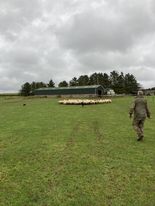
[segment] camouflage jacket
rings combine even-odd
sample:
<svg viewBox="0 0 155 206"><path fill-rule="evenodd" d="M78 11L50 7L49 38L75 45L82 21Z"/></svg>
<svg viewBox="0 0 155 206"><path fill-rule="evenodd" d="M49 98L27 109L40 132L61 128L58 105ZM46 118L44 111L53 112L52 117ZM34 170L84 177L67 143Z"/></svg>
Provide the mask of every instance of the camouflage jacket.
<svg viewBox="0 0 155 206"><path fill-rule="evenodd" d="M134 118L137 119L138 119L149 117L150 119L150 112L147 105L147 101L146 98L145 100L143 96L139 97L138 95L134 101L131 108L130 109L129 113L130 115L134 114Z"/></svg>

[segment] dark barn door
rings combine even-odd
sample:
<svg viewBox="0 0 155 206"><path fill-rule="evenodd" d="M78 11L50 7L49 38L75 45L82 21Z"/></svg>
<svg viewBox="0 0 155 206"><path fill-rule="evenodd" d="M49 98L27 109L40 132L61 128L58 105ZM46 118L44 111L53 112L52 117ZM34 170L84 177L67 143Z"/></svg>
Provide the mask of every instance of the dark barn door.
<svg viewBox="0 0 155 206"><path fill-rule="evenodd" d="M102 91L100 90L98 90L98 97L101 97L102 93Z"/></svg>

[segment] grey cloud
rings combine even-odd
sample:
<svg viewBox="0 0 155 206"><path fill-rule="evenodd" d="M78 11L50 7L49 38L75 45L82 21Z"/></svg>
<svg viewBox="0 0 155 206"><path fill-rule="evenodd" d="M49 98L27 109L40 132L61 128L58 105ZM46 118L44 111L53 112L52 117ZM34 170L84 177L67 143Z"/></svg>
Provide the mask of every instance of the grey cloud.
<svg viewBox="0 0 155 206"><path fill-rule="evenodd" d="M4 36L9 40L13 40L17 38L18 38L19 33L26 25L30 24L32 20L39 16L41 16L41 9L40 5L39 0L31 0L31 4L29 1L13 0L9 1L9 0L2 1L2 0L0 2L0 26L1 24L0 30L0 34Z"/></svg>
<svg viewBox="0 0 155 206"><path fill-rule="evenodd" d="M15 92L18 87L19 82L14 78L2 77L0 83L0 92L5 92L3 91L10 92Z"/></svg>
<svg viewBox="0 0 155 206"><path fill-rule="evenodd" d="M72 77L84 74L90 74L94 72L109 72L114 69L127 73L129 72L136 75L137 80L143 83L147 86L152 85L155 65L154 55L155 51L155 29L154 25L155 21L155 5L154 1L140 0L91 0L66 0L62 1L48 0L33 0L29 1L23 0L0 0L0 73L1 77L0 90L6 91L19 90L23 82L40 81L48 82L51 78L57 83L63 80L69 81Z"/></svg>
<svg viewBox="0 0 155 206"><path fill-rule="evenodd" d="M154 19L149 11L143 8L143 4L132 3L128 10L128 4L123 3L124 7L120 8L122 6L118 6L115 8L111 9L109 4L108 8L103 7L96 9L92 9L85 11L82 13L75 14L63 27L59 29L57 34L60 38L60 44L67 48L72 49L79 52L86 52L92 50L110 50L123 51L131 48L136 42L138 40L142 37L147 33L154 31L154 23L155 23Z"/></svg>
<svg viewBox="0 0 155 206"><path fill-rule="evenodd" d="M143 86L146 88L148 88L155 87L155 83L154 79L155 75L155 68L146 67L140 66L142 67L134 67L126 68L125 71L128 70L129 73L131 73L136 76L137 79L141 84Z"/></svg>
<svg viewBox="0 0 155 206"><path fill-rule="evenodd" d="M118 22L117 27L116 27L114 22L110 22L107 20L103 18L99 17L95 14L92 14L91 12L86 14L79 14L75 16L73 20L71 20L70 24L66 25L58 31L58 35L60 39L60 44L66 48L67 48L80 52L84 52L96 50L113 50L111 49L117 50L124 49L128 47L128 41L131 43L133 39L129 38L127 42L127 36L123 33L126 31L121 31L121 26Z"/></svg>
<svg viewBox="0 0 155 206"><path fill-rule="evenodd" d="M39 59L37 50L32 48L12 48L11 50L7 51L6 50L5 54L3 50L3 56L2 54L3 59L1 59L1 62L10 62L8 63L13 64L25 67L26 66L36 64L38 63Z"/></svg>
<svg viewBox="0 0 155 206"><path fill-rule="evenodd" d="M144 67L131 67L133 68L129 68L129 71L133 73L140 81L144 81L147 82L152 81L152 77L155 77L155 70L154 68Z"/></svg>

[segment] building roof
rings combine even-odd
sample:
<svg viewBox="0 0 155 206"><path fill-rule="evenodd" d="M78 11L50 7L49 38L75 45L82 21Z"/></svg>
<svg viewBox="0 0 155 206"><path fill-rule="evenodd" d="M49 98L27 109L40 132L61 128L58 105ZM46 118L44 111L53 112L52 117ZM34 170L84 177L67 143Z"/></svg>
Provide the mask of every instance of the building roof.
<svg viewBox="0 0 155 206"><path fill-rule="evenodd" d="M78 89L87 89L91 88L89 89L101 87L103 88L103 86L101 85L91 85L89 86L78 86L64 87L55 87L41 88L35 90L63 90Z"/></svg>

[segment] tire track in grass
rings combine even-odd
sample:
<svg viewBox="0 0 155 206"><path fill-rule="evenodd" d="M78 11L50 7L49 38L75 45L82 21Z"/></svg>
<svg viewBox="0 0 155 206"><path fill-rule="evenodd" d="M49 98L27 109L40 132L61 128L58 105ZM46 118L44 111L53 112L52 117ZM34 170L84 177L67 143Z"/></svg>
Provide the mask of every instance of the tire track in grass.
<svg viewBox="0 0 155 206"><path fill-rule="evenodd" d="M93 155L97 162L100 158L102 159L103 156L105 156L106 150L107 140L106 140L102 130L101 129L98 121L96 120L94 120L91 124L91 129L94 137L93 140L91 147L91 155Z"/></svg>
<svg viewBox="0 0 155 206"><path fill-rule="evenodd" d="M73 151L74 151L73 149L76 142L76 138L79 132L80 126L80 122L78 121L73 127L71 130L70 134L61 151L62 152L56 153L55 153L56 155L55 160L53 165L52 170L50 170L48 181L48 185L50 189L55 195L56 197L59 193L59 196L62 195L62 189L66 187L66 178L70 176L72 165L76 164L75 163L75 161ZM58 201L60 201L62 200L60 199L64 197L64 193L63 195ZM52 171L52 175L51 177L51 173Z"/></svg>
<svg viewBox="0 0 155 206"><path fill-rule="evenodd" d="M71 128L70 134L63 148L57 157L57 161L56 161L52 171L53 175L52 174L52 179L50 178L49 177L48 184L51 189L56 195L59 190L59 194L63 194L62 198L66 197L67 199L68 195L69 195L73 196L73 200L77 194L76 194L75 190L74 192L70 191L73 186L73 182L74 184L77 180L77 174L79 171L79 167L83 168L83 165L77 165L77 158L79 154L76 153L76 139L79 135L82 129L82 127L83 123L79 121L77 122L76 122L72 129ZM92 142L89 146L90 146L90 151L89 148L86 154L85 153L82 162L84 162L90 166L93 163L90 163L92 156L94 159L94 157L98 159L98 156L101 157L101 152L99 151L103 151L99 148L102 146L103 148L103 144L101 144L103 139L103 135L101 131L100 130L99 125L97 121L93 121L93 128L91 123L91 128L87 128L94 133L96 138L96 144L95 146ZM86 179L90 176L87 173L88 177L85 177ZM86 182L85 181L82 177L82 181ZM86 159L88 159L88 164L86 160ZM85 165L85 169L87 168ZM88 171L89 173L89 169L87 169ZM65 194L64 190L66 190ZM68 185L71 184L71 186Z"/></svg>
<svg viewBox="0 0 155 206"><path fill-rule="evenodd" d="M75 144L75 140L80 128L80 122L77 122L74 126L72 130L69 138L67 142L66 141L66 146L64 150L68 148L69 148Z"/></svg>
<svg viewBox="0 0 155 206"><path fill-rule="evenodd" d="M100 129L98 121L96 120L97 121L93 121L93 125L92 128L95 135L96 139L97 142L101 142L102 141L104 137Z"/></svg>
<svg viewBox="0 0 155 206"><path fill-rule="evenodd" d="M73 156L72 151L73 153L73 147L75 144L75 140L79 132L80 126L80 122L77 122L71 131L70 135L65 145L63 150L61 152L59 156L59 158L57 162L57 165L53 172L55 176L57 176L64 172L65 168L69 163L70 165L73 160Z"/></svg>

